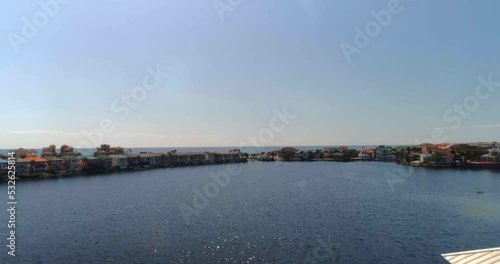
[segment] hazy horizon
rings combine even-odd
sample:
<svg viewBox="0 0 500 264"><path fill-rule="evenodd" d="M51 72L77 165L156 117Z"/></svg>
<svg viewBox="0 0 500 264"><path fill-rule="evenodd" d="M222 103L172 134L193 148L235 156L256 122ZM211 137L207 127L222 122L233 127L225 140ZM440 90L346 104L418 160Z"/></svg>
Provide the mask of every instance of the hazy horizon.
<svg viewBox="0 0 500 264"><path fill-rule="evenodd" d="M500 72L499 2L378 0L374 1L343 1L277 0L233 1L233 6L225 5L224 12L211 1L126 1L87 2L72 0L47 8L36 2L7 2L0 12L0 27L5 37L0 44L0 77L3 81L2 97L6 114L0 130L0 148L43 147L49 144L94 147L100 144L141 146L174 145L187 147L200 146L238 146L252 137L257 138L259 145L292 146L299 142L302 146L340 145L409 145L430 140L450 142L500 141L498 112ZM294 116L285 122L277 116L276 111ZM48 21L33 21L45 13Z"/></svg>
<svg viewBox="0 0 500 264"><path fill-rule="evenodd" d="M206 148L226 148L230 149L241 148L239 149L246 148L246 149L253 148L262 148L285 147L294 147L298 148L303 147L339 147L343 146L350 147L363 147L382 146L396 147L403 146L414 146L417 144L330 144L308 145L298 145L293 144L289 145L277 145L255 146L248 146L242 147L234 145L232 146L168 146L137 146L115 145L111 145L111 147L121 147L125 149L158 149L195 148L199 149ZM14 150L18 148L31 149L37 150L42 148L47 147L52 144L47 144L47 145L36 147L25 147L27 146L16 147L0 148L0 150ZM495 141L473 141L471 142L447 142L435 143L438 144L463 144L480 143L484 143L497 142ZM60 145L56 145L56 152L59 152ZM422 142L426 143L434 144L430 142ZM93 147L88 149L94 149Z"/></svg>

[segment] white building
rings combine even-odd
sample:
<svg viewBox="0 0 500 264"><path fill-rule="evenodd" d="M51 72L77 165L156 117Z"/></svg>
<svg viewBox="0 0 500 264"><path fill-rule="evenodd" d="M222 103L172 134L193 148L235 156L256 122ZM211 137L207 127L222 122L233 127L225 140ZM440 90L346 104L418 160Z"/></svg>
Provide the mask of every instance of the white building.
<svg viewBox="0 0 500 264"><path fill-rule="evenodd" d="M109 158L111 158L112 167L116 167L121 169L125 169L128 167L127 158L126 156L117 154L112 154L114 155L109 155Z"/></svg>
<svg viewBox="0 0 500 264"><path fill-rule="evenodd" d="M358 157L359 158L365 160L373 160L375 156L375 152L374 149L366 147L365 147L359 152Z"/></svg>
<svg viewBox="0 0 500 264"><path fill-rule="evenodd" d="M382 161L394 161L396 157L390 153L392 153L392 148L386 147L376 148L376 158Z"/></svg>
<svg viewBox="0 0 500 264"><path fill-rule="evenodd" d="M485 162L489 162L500 163L500 147L495 143L496 144L492 145L491 149L488 150L489 153L481 156L481 161Z"/></svg>

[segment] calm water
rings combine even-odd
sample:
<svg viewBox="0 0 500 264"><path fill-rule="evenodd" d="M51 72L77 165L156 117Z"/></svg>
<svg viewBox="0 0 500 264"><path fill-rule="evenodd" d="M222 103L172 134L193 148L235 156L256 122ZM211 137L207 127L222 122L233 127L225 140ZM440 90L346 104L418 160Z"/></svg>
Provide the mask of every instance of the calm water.
<svg viewBox="0 0 500 264"><path fill-rule="evenodd" d="M204 186L213 186L214 181L208 173L226 170L225 165L162 169L148 171L37 181L19 182L17 188L18 201L17 258L8 257L5 245L0 258L1 263L300 263L307 261L339 263L446 263L439 254L458 251L500 246L500 173L485 171L435 170L416 168L413 174L396 185L393 193L384 176L387 171L398 173L399 165L387 163L269 163L252 162L241 165L241 173L231 177L228 186L220 189L202 211L193 207L193 188L203 191ZM179 207L183 204L184 209L191 207L192 216L184 217ZM7 237L7 229L5 225L1 230L1 237ZM7 214L0 213L0 220L5 223ZM6 185L2 184L4 195L7 199Z"/></svg>

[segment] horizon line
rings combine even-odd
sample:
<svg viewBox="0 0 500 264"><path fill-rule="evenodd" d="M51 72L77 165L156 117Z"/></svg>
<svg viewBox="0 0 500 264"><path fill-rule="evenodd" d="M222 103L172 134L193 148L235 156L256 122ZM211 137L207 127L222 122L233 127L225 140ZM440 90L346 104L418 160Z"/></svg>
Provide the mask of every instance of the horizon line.
<svg viewBox="0 0 500 264"><path fill-rule="evenodd" d="M279 145L257 146L233 146L229 145L223 146L153 146L129 146L125 147L119 146L125 149L142 148L195 148L225 148L237 148L241 149L246 148L258 148L281 147L325 147L348 146L414 146L422 144L435 144L433 145L442 144L460 144L483 143L492 143L498 141L476 141L474 142L445 142L439 143L423 142L419 144L366 144L334 144L312 145ZM28 149L41 149L50 145L42 147L28 147L6 148L0 148L0 149L5 150L13 150L21 148ZM82 149L94 149L92 148L79 148ZM78 148L73 147L77 150Z"/></svg>

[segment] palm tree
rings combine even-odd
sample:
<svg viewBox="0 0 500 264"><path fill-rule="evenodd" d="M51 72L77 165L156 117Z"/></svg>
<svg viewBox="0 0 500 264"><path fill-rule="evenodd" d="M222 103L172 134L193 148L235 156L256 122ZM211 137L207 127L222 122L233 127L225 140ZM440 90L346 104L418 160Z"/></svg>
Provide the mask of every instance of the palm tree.
<svg viewBox="0 0 500 264"><path fill-rule="evenodd" d="M32 160L29 162L30 166L30 172L33 173L35 169L34 166L35 168L36 162L33 160Z"/></svg>
<svg viewBox="0 0 500 264"><path fill-rule="evenodd" d="M166 166L165 161L164 163L166 155L165 154L161 154L160 165L161 167Z"/></svg>
<svg viewBox="0 0 500 264"><path fill-rule="evenodd" d="M50 160L47 161L47 165L50 171L51 170L53 169L52 166L52 161Z"/></svg>
<svg viewBox="0 0 500 264"><path fill-rule="evenodd" d="M173 153L171 152L166 153L168 154L168 165L170 168L173 164L173 160L172 162Z"/></svg>

